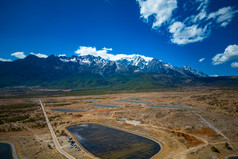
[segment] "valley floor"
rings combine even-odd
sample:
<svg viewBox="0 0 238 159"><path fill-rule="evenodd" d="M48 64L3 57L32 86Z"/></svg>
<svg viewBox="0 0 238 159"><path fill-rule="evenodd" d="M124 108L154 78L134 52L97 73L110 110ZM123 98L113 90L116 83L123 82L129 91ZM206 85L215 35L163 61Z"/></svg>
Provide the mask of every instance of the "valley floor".
<svg viewBox="0 0 238 159"><path fill-rule="evenodd" d="M72 96L56 96L50 97L44 96L40 97L45 107L47 114L60 143L62 148L67 152L76 158L82 158L89 159L95 157L82 148L81 152L71 148L66 137L59 134L66 133L72 136L65 128L70 125L88 123L100 124L114 128L134 133L154 140L160 143L163 149L152 158L177 159L198 159L223 158L228 155L234 154L238 154L238 89L227 89L189 88L174 91L134 93L127 93L104 95ZM25 102L20 99L5 99L0 99L1 110L0 115L0 121L3 121L0 125L0 141L7 141L15 144L19 158L49 158L65 158L56 150L37 98L32 98ZM68 112L52 111L57 108L62 109L82 110L84 112ZM103 107L102 105L118 106L113 108L109 107ZM171 108L166 106L177 106L182 109ZM97 103L101 107L93 105ZM167 107L155 107L161 105ZM190 108L185 110L183 107Z"/></svg>

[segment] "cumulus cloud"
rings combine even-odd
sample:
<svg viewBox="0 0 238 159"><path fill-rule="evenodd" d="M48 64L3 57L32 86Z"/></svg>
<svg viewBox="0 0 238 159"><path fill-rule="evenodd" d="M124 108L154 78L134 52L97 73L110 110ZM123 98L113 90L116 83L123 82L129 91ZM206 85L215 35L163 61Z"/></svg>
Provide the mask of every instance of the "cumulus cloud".
<svg viewBox="0 0 238 159"><path fill-rule="evenodd" d="M208 36L208 33L207 26L203 27L205 28L198 27L198 25L185 26L187 25L181 22L175 22L169 26L169 32L172 33L171 43L172 42L180 45L185 44L192 43L194 42L201 41Z"/></svg>
<svg viewBox="0 0 238 159"><path fill-rule="evenodd" d="M154 28L159 27L164 23L169 21L171 18L173 10L175 10L177 7L177 0L145 0L147 1L141 0L137 0L138 4L139 2L140 9L140 13L142 18L148 22L148 18L151 16L153 16L154 20L152 27Z"/></svg>
<svg viewBox="0 0 238 159"><path fill-rule="evenodd" d="M233 62L232 64L231 62L231 67L236 68L238 68L238 62Z"/></svg>
<svg viewBox="0 0 238 159"><path fill-rule="evenodd" d="M11 62L12 60L10 59L6 59L0 58L0 61L5 62Z"/></svg>
<svg viewBox="0 0 238 159"><path fill-rule="evenodd" d="M96 47L92 47L80 46L80 48L74 52L80 56L91 55L98 57L99 56L105 59L107 59L113 61L119 60L122 59L129 59L134 57L135 56L139 56L143 58L147 61L149 61L153 59L154 58L148 57L146 57L142 55L136 54L129 55L123 54L118 54L114 55L107 52L110 51L112 51L112 48L105 48L105 47L100 50L97 50Z"/></svg>
<svg viewBox="0 0 238 159"><path fill-rule="evenodd" d="M157 30L164 26L167 28L171 36L170 37L171 42L179 45L183 45L191 43L198 42L203 40L209 36L212 28L217 27L224 27L228 25L232 20L232 19L238 11L234 9L235 8L230 6L221 8L214 12L208 12L209 0L201 0L189 1L185 2L184 6L180 12L191 11L195 13L191 15L191 12L188 14L181 14L177 15L173 12L181 9L177 5L177 0L137 0L138 4L139 4L141 17L148 23L150 18L153 18L153 23L152 28ZM190 15L186 17L182 15Z"/></svg>
<svg viewBox="0 0 238 159"><path fill-rule="evenodd" d="M206 58L203 58L199 59L199 62L203 62L205 59Z"/></svg>
<svg viewBox="0 0 238 159"><path fill-rule="evenodd" d="M238 60L238 45L234 44L235 45L230 45L225 49L224 53L220 53L216 55L212 58L213 65L218 65L224 63L228 61L231 61Z"/></svg>
<svg viewBox="0 0 238 159"><path fill-rule="evenodd" d="M40 58L47 58L48 56L44 54L38 53L34 53L32 52L29 54L34 55Z"/></svg>
<svg viewBox="0 0 238 159"><path fill-rule="evenodd" d="M23 53L25 52L17 52L13 53L10 55L16 57L20 59L23 59L27 56Z"/></svg>

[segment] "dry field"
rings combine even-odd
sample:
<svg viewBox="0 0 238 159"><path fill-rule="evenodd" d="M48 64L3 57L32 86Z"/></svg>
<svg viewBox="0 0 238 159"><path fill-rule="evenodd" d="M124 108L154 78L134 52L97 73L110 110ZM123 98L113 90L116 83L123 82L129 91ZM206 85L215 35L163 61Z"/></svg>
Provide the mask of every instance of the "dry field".
<svg viewBox="0 0 238 159"><path fill-rule="evenodd" d="M152 158L173 158L177 159L181 158L196 159L210 159L223 158L228 155L238 153L238 90L232 89L223 90L202 88L204 89L185 89L174 91L135 93L127 93L104 95L72 96L60 97L40 97L46 109L47 114L62 146L64 150L77 158L93 158L89 153L83 150L79 151L69 148L69 144L65 136L60 136L61 132L65 132L69 134L65 128L70 125L84 123L96 123L119 129L155 139L160 141L164 149ZM0 141L9 141L16 145L17 152L20 158L46 158L65 158L56 151L53 143L41 109L37 99L29 99L35 102L24 102L20 99L0 99ZM149 105L165 105L190 107L192 109L177 109L154 107L149 107ZM80 113L60 112L51 110L56 108L63 109L76 109L86 111ZM115 108L99 107L93 106L90 104L112 105L119 106ZM148 102L149 103L143 103L120 102L116 100L128 100ZM118 121L122 118L127 118L126 123ZM139 125L132 125L134 121L138 121Z"/></svg>

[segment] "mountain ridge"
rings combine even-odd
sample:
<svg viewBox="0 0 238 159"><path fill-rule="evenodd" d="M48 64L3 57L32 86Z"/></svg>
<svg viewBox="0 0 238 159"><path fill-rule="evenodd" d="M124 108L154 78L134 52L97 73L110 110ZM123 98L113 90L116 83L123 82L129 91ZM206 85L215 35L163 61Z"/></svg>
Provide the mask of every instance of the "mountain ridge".
<svg viewBox="0 0 238 159"><path fill-rule="evenodd" d="M156 73L163 74L169 74L171 73L175 75L181 75L197 77L207 77L209 76L201 72L195 70L191 68L192 69L186 69L189 67L176 67L167 63L163 63L162 61L155 58L146 59L142 57L144 56L138 55L134 55L133 57L129 58L123 58L113 61L104 59L99 56L96 57L91 55L86 55L82 56L74 56L70 57L62 56L58 57L61 61L66 62L70 62L77 63L81 65L95 66L93 65L97 64L98 67L100 67L104 68L101 70L98 72L102 75L105 75L104 74L103 70L105 71L104 66L105 68L109 66L115 69L114 72L127 72L129 71L131 73L136 72ZM131 72L130 71L134 70Z"/></svg>
<svg viewBox="0 0 238 159"><path fill-rule="evenodd" d="M140 89L154 89L187 86L198 86L211 83L225 84L223 81L233 81L232 85L236 84L237 79L215 78L212 79L203 73L195 70L187 66L181 67L176 67L167 63L165 63L160 60L153 58L143 58L143 56L131 56L127 58L122 58L114 60L114 61L102 58L103 57L89 55L68 57L51 55L46 58L40 58L34 55L30 55L23 59L19 59L11 62L0 62L0 83L0 87L17 86L25 85L26 86L35 86L35 85L48 88L77 89L96 89L100 88L107 89L125 90ZM217 79L221 79L221 82L217 82Z"/></svg>

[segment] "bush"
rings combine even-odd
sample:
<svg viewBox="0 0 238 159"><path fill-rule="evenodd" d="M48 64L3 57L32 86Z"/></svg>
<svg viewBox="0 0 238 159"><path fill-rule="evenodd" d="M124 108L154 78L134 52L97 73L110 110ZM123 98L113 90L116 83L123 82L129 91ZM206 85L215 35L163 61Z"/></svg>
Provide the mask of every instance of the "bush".
<svg viewBox="0 0 238 159"><path fill-rule="evenodd" d="M232 149L228 143L225 143L225 148L229 149L227 150L232 150Z"/></svg>
<svg viewBox="0 0 238 159"><path fill-rule="evenodd" d="M4 119L5 121L10 122L14 122L24 120L29 118L29 115L25 115L23 116L19 116L11 118Z"/></svg>
<svg viewBox="0 0 238 159"><path fill-rule="evenodd" d="M1 109L7 109L7 110L11 109L15 109L26 108L33 107L36 105L34 104L16 104L14 105L2 106Z"/></svg>
<svg viewBox="0 0 238 159"><path fill-rule="evenodd" d="M65 132L65 130L61 130L61 134L64 134Z"/></svg>
<svg viewBox="0 0 238 159"><path fill-rule="evenodd" d="M12 129L11 126L8 130L8 131L19 132L17 131L22 131L22 128L19 127L15 128L13 127Z"/></svg>
<svg viewBox="0 0 238 159"><path fill-rule="evenodd" d="M214 146L212 146L211 149L213 152L220 153L220 151Z"/></svg>
<svg viewBox="0 0 238 159"><path fill-rule="evenodd" d="M38 128L38 129L46 127L47 124L45 123L40 124L42 123L37 123L34 125L28 127L33 128Z"/></svg>
<svg viewBox="0 0 238 159"><path fill-rule="evenodd" d="M63 103L59 104L53 104L53 106L62 106L71 105L71 103Z"/></svg>

